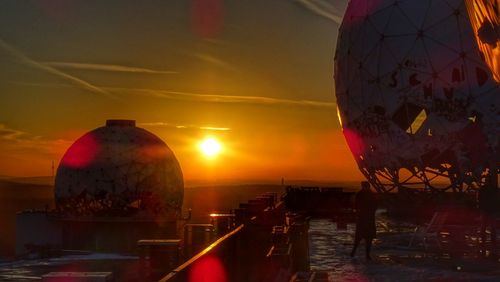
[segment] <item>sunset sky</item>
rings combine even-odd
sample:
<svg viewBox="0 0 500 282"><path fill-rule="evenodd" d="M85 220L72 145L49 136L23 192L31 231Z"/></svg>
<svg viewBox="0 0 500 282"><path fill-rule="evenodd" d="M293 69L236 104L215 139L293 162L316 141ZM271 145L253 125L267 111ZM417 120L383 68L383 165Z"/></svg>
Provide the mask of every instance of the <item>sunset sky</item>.
<svg viewBox="0 0 500 282"><path fill-rule="evenodd" d="M184 0L150 1L4 0L0 4L0 176L35 176L50 175L52 160L57 165L63 154L73 141L84 133L105 124L105 119L135 119L138 125L156 134L166 142L178 158L187 183L199 181L278 181L282 178L321 181L358 180L361 176L343 138L337 117L333 83L333 57L339 25L347 0ZM222 150L216 157L208 158L201 153L198 145L208 135L222 143Z"/></svg>

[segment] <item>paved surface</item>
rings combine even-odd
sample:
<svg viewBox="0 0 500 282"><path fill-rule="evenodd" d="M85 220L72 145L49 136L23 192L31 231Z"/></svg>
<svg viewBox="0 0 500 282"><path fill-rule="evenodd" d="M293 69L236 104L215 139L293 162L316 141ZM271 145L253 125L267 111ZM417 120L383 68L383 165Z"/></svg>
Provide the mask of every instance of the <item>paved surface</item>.
<svg viewBox="0 0 500 282"><path fill-rule="evenodd" d="M338 230L335 222L327 219L314 219L310 221L309 239L310 243L310 262L312 271L328 272L328 281L500 281L500 264L498 259L484 258L469 255L452 258L448 253L438 255L426 252L419 246L407 248L409 241L413 234L411 228L397 232L385 229L380 226L388 226L386 220L377 216L378 234L372 252L373 261L367 261L364 257L364 241L360 244L356 258L349 257L352 246L355 225L349 224L346 230Z"/></svg>
<svg viewBox="0 0 500 282"><path fill-rule="evenodd" d="M78 256L69 256L61 258L26 260L21 260L5 263L0 263L0 281L9 281L13 282L26 281L42 281L41 276L50 272L97 271L110 271L114 274L116 281L123 281L127 282L138 281L144 281L141 277L138 258L134 257L106 254L94 254L96 255Z"/></svg>

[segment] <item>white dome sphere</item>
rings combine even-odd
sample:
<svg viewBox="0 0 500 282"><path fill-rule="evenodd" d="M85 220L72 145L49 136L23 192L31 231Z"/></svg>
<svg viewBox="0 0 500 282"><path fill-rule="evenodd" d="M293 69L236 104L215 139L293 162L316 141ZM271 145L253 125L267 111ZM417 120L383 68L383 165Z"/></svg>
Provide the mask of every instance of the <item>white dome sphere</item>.
<svg viewBox="0 0 500 282"><path fill-rule="evenodd" d="M351 0L340 28L335 60L335 81L338 110L346 140L362 172L377 189L387 191L400 188L452 189L458 191L481 185L490 167L495 167L499 159L491 152L498 151L500 90L478 49L467 11L463 0Z"/></svg>
<svg viewBox="0 0 500 282"><path fill-rule="evenodd" d="M80 137L66 152L59 165L55 181L55 195L57 208L63 213L77 215L95 215L118 216L138 214L148 216L155 216L178 211L182 207L184 185L181 169L177 160L173 153L163 141L153 134L141 128L136 127L134 121L122 120L108 120L106 126L98 128Z"/></svg>

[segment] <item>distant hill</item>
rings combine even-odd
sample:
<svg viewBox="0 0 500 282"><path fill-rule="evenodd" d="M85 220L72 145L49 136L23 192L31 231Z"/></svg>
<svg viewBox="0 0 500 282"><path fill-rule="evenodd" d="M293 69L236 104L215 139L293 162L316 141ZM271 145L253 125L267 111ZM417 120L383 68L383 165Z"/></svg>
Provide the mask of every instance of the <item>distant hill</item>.
<svg viewBox="0 0 500 282"><path fill-rule="evenodd" d="M298 179L286 180L285 178L285 186L291 185L292 186L303 186L324 187L340 187L348 189L357 188L361 187L360 186L360 181L324 181L302 180Z"/></svg>
<svg viewBox="0 0 500 282"><path fill-rule="evenodd" d="M189 180L185 181L185 188L203 187L212 186L216 187L241 186L281 186L281 180L244 180L236 179L234 180L227 180L217 181L209 183L205 181L197 180ZM341 187L349 189L356 189L360 187L360 181L319 181L303 179L284 179L284 186L300 186L323 187Z"/></svg>
<svg viewBox="0 0 500 282"><path fill-rule="evenodd" d="M214 186L214 187L243 186L278 186L281 184L279 179L275 181L269 180L225 180L207 183L206 181L195 180L185 180L185 188L201 187ZM359 181L318 181L303 179L285 179L285 186L302 186L325 187L342 187L350 189L354 188L358 188L360 184ZM40 185L47 185L54 186L54 177L50 176L19 177L4 176L0 174L0 181L6 181L12 183L16 183Z"/></svg>
<svg viewBox="0 0 500 282"><path fill-rule="evenodd" d="M0 176L0 181L6 181L12 183L28 184L39 185L46 185L53 186L54 184L54 177L50 176L44 176L24 177L16 177Z"/></svg>

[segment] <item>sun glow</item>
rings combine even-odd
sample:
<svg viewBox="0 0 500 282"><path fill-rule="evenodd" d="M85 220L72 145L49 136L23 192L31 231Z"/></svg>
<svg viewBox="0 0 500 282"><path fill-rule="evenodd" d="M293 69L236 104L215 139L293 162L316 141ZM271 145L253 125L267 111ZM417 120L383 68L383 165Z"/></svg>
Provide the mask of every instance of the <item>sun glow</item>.
<svg viewBox="0 0 500 282"><path fill-rule="evenodd" d="M212 137L207 137L202 141L200 142L199 147L200 151L207 157L211 158L214 157L220 153L222 149L220 142L216 139Z"/></svg>

